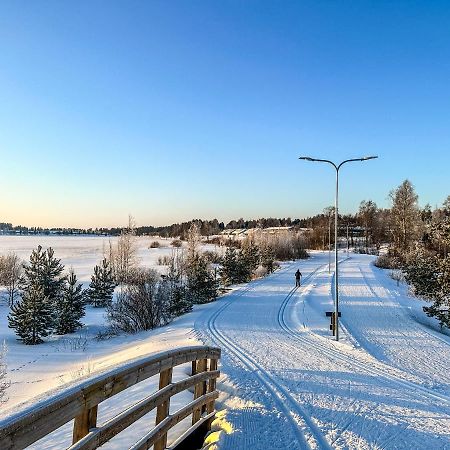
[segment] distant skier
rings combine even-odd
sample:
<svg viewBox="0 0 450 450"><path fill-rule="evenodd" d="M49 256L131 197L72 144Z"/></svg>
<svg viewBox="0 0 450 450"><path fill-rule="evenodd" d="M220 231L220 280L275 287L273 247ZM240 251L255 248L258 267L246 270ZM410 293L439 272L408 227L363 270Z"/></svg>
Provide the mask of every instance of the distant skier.
<svg viewBox="0 0 450 450"><path fill-rule="evenodd" d="M296 283L296 287L300 287L302 274L301 273L299 269L298 268L295 274Z"/></svg>

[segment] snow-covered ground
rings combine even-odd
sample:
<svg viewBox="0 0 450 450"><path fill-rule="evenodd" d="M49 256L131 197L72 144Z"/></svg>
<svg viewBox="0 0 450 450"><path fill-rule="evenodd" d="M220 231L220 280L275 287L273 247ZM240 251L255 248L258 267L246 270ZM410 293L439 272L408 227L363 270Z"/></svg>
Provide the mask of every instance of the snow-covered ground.
<svg viewBox="0 0 450 450"><path fill-rule="evenodd" d="M256 449L276 448L429 449L450 448L450 338L418 323L409 310L405 292L394 289L395 283L387 274L371 265L373 258L362 255L342 255L342 322L344 326L339 344L330 337L329 322L324 313L332 308L331 284L333 276L328 273L327 255L315 254L310 260L288 265L268 279L254 282L244 291L224 299L217 304L214 313L206 309L194 325L201 339L223 347L222 370L227 377L220 387L229 394L223 404L229 409L228 420L234 425L235 433L223 436L221 449L247 448ZM303 286L296 292L292 291L294 269L299 266L304 275Z"/></svg>
<svg viewBox="0 0 450 450"><path fill-rule="evenodd" d="M45 397L49 389L58 390L84 376L113 367L127 360L172 347L204 342L222 347L221 407L228 409L227 418L234 430L229 434L223 434L219 444L222 449L312 448L387 449L450 449L450 337L440 333L435 323L421 312L422 301L409 298L404 286L397 287L386 272L372 266L373 257L341 254L341 302L342 320L341 341L337 343L331 338L325 311L332 309L332 274L328 274L328 254L314 253L310 260L284 264L274 275L240 287L213 303L195 308L193 312L158 330L96 342L90 333L103 322L102 311L90 309L86 318L88 329L87 348L77 348L76 336L30 348L13 342L10 329L5 331L6 306L0 306L0 333L9 340L8 375L12 382L9 402L2 407L2 417L20 408L19 403L37 395ZM156 379L134 386L127 395L109 400L100 406L100 423L157 387ZM144 434L153 419L143 418L131 430L120 435L105 448L125 449L133 437ZM62 449L70 439L71 423L34 447ZM301 288L293 292L293 274L299 266L304 276ZM173 409L188 401L190 395L186 393L174 400ZM174 376L182 377L187 368L180 367ZM56 254L67 261L54 244ZM89 252L80 248L80 253L91 257Z"/></svg>

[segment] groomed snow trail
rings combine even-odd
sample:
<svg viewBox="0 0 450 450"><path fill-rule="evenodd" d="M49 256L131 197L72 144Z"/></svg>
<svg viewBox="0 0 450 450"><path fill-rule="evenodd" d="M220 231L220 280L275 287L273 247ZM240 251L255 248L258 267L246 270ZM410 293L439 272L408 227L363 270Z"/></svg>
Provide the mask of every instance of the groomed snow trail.
<svg viewBox="0 0 450 450"><path fill-rule="evenodd" d="M332 310L331 288L332 276L328 272L328 255L318 253L306 261L286 264L281 270L269 277L254 282L221 299L205 311L195 323L195 329L203 340L221 347L223 352L221 369L225 377L220 386L226 392L223 402L228 411L227 417L235 431L224 438L220 448L227 449L307 448L390 449L431 449L450 448L450 401L448 360L439 362L431 350L436 342L440 351L449 351L450 347L446 337L435 336L433 332L421 331L427 335L427 346L416 361L411 355L418 345L403 344L404 353L395 349L400 346L395 328L396 316L386 316L387 324L377 323L379 333L392 334L394 345L385 337L383 346L372 338L366 322L381 312L369 302L365 308L360 301L370 300L378 304L388 298L390 302L394 294L376 295L383 286L389 286L389 279L381 272L375 281L366 272L372 270L371 259L353 255L342 263L343 274L341 284L343 326L341 343L334 342L328 329L329 319L325 317L325 310ZM299 266L304 276L301 289L293 289L294 272ZM405 311L402 316L412 329L421 326ZM425 352L430 352L431 364L424 376L422 368ZM381 358L381 354L397 354L396 358ZM411 359L404 365L402 359L407 359L408 352Z"/></svg>

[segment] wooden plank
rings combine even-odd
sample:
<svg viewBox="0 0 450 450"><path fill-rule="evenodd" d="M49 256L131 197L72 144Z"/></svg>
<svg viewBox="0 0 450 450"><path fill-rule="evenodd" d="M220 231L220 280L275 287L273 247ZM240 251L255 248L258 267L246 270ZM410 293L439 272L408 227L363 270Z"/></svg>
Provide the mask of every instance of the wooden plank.
<svg viewBox="0 0 450 450"><path fill-rule="evenodd" d="M162 435L167 433L171 428L193 413L194 410L199 409L213 399L218 398L218 393L217 391L209 393L193 401L173 414L167 417L150 432L141 439L128 450L148 450Z"/></svg>
<svg viewBox="0 0 450 450"><path fill-rule="evenodd" d="M146 379L168 368L200 358L215 357L220 357L220 349L212 347L193 346L163 352L134 361L124 366L105 373L79 384L48 400L43 401L7 418L0 421L0 449L5 450L25 448L76 417L84 414L86 409L90 410L106 399L141 381Z"/></svg>
<svg viewBox="0 0 450 450"><path fill-rule="evenodd" d="M195 386L194 395L194 400L203 396L206 392L206 382L202 381ZM201 359L197 361L196 372L197 373L205 372L207 368L207 359ZM200 408L193 412L192 421L192 426L200 419L202 412Z"/></svg>
<svg viewBox="0 0 450 450"><path fill-rule="evenodd" d="M170 401L170 397L157 406L156 422L155 424L157 425L163 421L169 415ZM159 388L160 390L164 388L169 385L172 381L172 368L162 371L160 375ZM164 450L166 446L167 442L167 432L157 441L154 446L154 450Z"/></svg>
<svg viewBox="0 0 450 450"><path fill-rule="evenodd" d="M214 412L203 417L194 425L193 425L180 436L173 442L172 442L168 448L168 450L171 450L175 448L180 445L186 440L199 428L203 426L208 423L211 423L214 419L216 413Z"/></svg>
<svg viewBox="0 0 450 450"><path fill-rule="evenodd" d="M216 378L210 378L208 384L208 392L214 392L216 389ZM209 368L210 372L216 372L218 367L218 360L216 359L211 359L210 362L210 366ZM206 412L209 414L213 412L215 409L215 402L213 399L211 402L207 404L206 408Z"/></svg>
<svg viewBox="0 0 450 450"><path fill-rule="evenodd" d="M84 438L75 444L71 446L69 450L93 450L105 443L129 426L172 396L193 386L200 381L212 378L218 378L220 374L219 370L211 372L204 372L171 384L164 388L138 402L108 421L99 428L92 431Z"/></svg>
<svg viewBox="0 0 450 450"><path fill-rule="evenodd" d="M73 438L72 442L75 443L87 435L88 435L91 428L95 428L97 424L97 415L98 407L97 405L92 408L87 408L79 415L75 417L73 431Z"/></svg>

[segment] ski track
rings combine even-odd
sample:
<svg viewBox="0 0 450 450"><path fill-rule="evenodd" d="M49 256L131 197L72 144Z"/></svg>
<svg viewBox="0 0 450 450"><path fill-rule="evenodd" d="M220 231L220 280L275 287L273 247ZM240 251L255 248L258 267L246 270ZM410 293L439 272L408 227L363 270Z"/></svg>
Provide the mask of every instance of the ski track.
<svg viewBox="0 0 450 450"><path fill-rule="evenodd" d="M337 359L360 369L364 370L373 375L376 375L388 380L413 389L419 394L432 399L447 402L450 406L450 396L438 392L415 383L410 382L395 376L387 370L380 367L374 367L368 363L356 361L354 355L348 356L338 350L331 348L325 348L322 343L318 344L315 340L309 339L296 331L287 325L284 315L289 302L292 298L292 295L288 295L281 306L278 317L279 325L296 340L306 345L314 347L318 350L326 354L331 358ZM441 369L444 370L445 366L441 366ZM380 366L383 363L377 362Z"/></svg>
<svg viewBox="0 0 450 450"><path fill-rule="evenodd" d="M348 327L344 327L344 342L335 343L332 339L313 332L309 327L308 305L305 298L326 285L331 289L330 279L322 280L325 265L313 258L307 262L293 262L267 278L253 282L223 298L213 311L206 312L195 323L195 331L206 340L212 341L223 349L222 370L226 375L228 384L225 390L232 391L231 395L242 399L244 406L240 408L230 408L229 414L237 430L226 438L221 448L260 449L273 447L295 449L310 449L353 448L363 449L450 448L448 429L450 422L450 396L425 386L417 376L368 354L357 338L350 334ZM274 280L283 278L294 265L308 266L300 289L292 288L286 283L280 287ZM268 285L277 297L272 303L252 305L253 297L268 295ZM360 275L368 295L373 298L378 297L361 269ZM314 386L316 373L328 380L316 393L309 385ZM249 305L255 310L255 330L250 319L241 323L240 315L253 312ZM339 367L342 378L333 383L333 370ZM262 319L266 330L259 330L257 321ZM300 323L290 323L295 315L300 316ZM436 431L433 437L426 436L434 427ZM274 316L258 316L269 311ZM345 382L345 373L349 373L349 380ZM394 394L393 401L385 400ZM304 379L308 372L315 373ZM423 420L421 427L415 424ZM444 370L445 366L441 365L438 370ZM379 404L377 397L384 400Z"/></svg>
<svg viewBox="0 0 450 450"><path fill-rule="evenodd" d="M370 330L364 330L365 336L361 337L361 324L357 325L359 329L355 333L360 344L366 351L381 361L381 364L408 374L412 374L420 380L421 387L416 382L416 388L435 396L437 400L450 402L450 396L444 393L450 386L450 380L448 376L450 369L450 342L443 337L438 336L430 331L423 325L412 320L405 309L395 300L396 294L379 283L375 287L361 266L358 266L358 270L364 283L363 288L368 295L359 294L362 299L368 298L371 304L375 304L383 315L380 319L384 325L383 331L388 337L386 338ZM340 294L343 301L342 306L346 308L346 301L350 297ZM373 269L368 267L376 282L376 278ZM348 333L352 329L351 325L346 327ZM440 354L439 358L434 357L434 354ZM351 322L355 320L354 314Z"/></svg>

